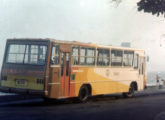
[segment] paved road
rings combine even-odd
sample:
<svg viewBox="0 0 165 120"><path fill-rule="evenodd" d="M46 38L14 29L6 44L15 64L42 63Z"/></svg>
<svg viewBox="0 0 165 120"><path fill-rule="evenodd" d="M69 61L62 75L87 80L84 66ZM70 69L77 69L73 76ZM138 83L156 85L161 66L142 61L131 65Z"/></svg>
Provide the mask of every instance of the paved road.
<svg viewBox="0 0 165 120"><path fill-rule="evenodd" d="M48 119L55 120L101 120L105 119L108 120L165 120L165 90L161 90L153 89L155 90L150 89L150 90L139 93L138 92L134 98L126 99L124 98L120 95L102 96L94 97L90 98L89 102L85 103L80 103L78 102L74 99L68 100L64 100L49 102L44 102L43 99L39 98L26 99L25 101L23 97L22 100L18 101L12 101L12 97L8 97L4 102L1 98L0 109L0 120L16 120L21 119L21 120L25 119L29 120L44 120Z"/></svg>

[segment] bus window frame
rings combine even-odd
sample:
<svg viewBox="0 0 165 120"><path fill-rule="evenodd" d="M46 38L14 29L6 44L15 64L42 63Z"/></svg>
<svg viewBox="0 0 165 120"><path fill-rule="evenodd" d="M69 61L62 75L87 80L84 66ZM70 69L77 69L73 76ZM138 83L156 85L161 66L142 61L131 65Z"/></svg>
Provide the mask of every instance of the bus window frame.
<svg viewBox="0 0 165 120"><path fill-rule="evenodd" d="M96 48L95 47L81 46L80 47L80 52L79 56L80 60L80 64L78 65L83 66L91 66L89 67L94 66L96 65ZM86 56L87 53L85 53L85 56L81 56L81 49L84 48L88 51L88 49L94 49L94 56L93 57L91 56ZM94 64L90 65L87 64L87 62L86 60L86 64L81 64L81 57L88 58L94 58Z"/></svg>
<svg viewBox="0 0 165 120"><path fill-rule="evenodd" d="M135 53L134 54L133 67L133 68L137 70L138 68L139 70L139 57L140 59L139 54ZM135 56L137 56L137 67L135 67Z"/></svg>
<svg viewBox="0 0 165 120"><path fill-rule="evenodd" d="M128 67L133 67L134 65L134 55L136 53L132 50L123 50L123 67L130 68ZM132 52L133 53L133 57L131 63L131 65L124 65L124 56L125 52Z"/></svg>
<svg viewBox="0 0 165 120"><path fill-rule="evenodd" d="M61 59L60 50L60 45L58 44L53 44L51 48L51 52L50 65L53 66L59 66L61 63L60 57ZM58 64L52 64L52 57L53 51L53 47L54 47L57 46L59 47L58 54L58 62L59 60ZM57 56L57 55L56 54L56 56Z"/></svg>
<svg viewBox="0 0 165 120"><path fill-rule="evenodd" d="M111 65L111 49L109 48L105 48L100 47L96 48L96 61L95 65L99 67L110 67ZM109 57L102 57L102 61L104 58L108 58L109 62L108 60L109 64L107 65L99 65L98 62L98 49L107 50L109 51Z"/></svg>
<svg viewBox="0 0 165 120"><path fill-rule="evenodd" d="M48 56L49 52L48 54L49 50L49 45L45 44L36 44L30 43L32 44L28 43L29 44L25 43L24 44L22 43L7 43L7 47L6 45L7 48L4 50L6 51L4 57L5 55L4 60L4 62L2 63L9 64L23 65L30 65L35 66L33 65L38 66L43 66L47 64ZM41 46L45 46L46 48L45 61L43 64L32 64L24 63L24 59L22 63L13 63L7 62L9 50L10 49L9 46L11 45L26 45L24 46L29 45L36 45L40 47ZM26 50L26 47L25 48Z"/></svg>
<svg viewBox="0 0 165 120"><path fill-rule="evenodd" d="M80 46L72 46L71 59L71 65L74 66L79 66L80 64ZM72 59L73 61L73 57L78 57L78 64L74 65ZM74 55L73 54L73 48L78 48L78 56Z"/></svg>
<svg viewBox="0 0 165 120"><path fill-rule="evenodd" d="M112 52L110 53L111 55L111 67L115 67L120 68L118 67L123 67L123 54L124 50L122 49L118 49L112 48L110 52ZM121 61L121 65L112 65L113 61L112 63L112 53L113 50L120 51L122 52Z"/></svg>

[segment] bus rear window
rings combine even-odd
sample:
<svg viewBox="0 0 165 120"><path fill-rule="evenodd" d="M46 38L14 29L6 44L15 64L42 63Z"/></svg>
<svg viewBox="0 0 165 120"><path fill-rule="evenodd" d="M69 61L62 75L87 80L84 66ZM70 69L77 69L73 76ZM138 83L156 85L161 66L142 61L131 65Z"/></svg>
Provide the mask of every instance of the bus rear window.
<svg viewBox="0 0 165 120"><path fill-rule="evenodd" d="M13 63L28 64L36 64L41 65L45 64L46 55L47 47L43 45L29 45L23 44L25 45L21 44L11 44L8 46L7 57L6 62L9 63Z"/></svg>

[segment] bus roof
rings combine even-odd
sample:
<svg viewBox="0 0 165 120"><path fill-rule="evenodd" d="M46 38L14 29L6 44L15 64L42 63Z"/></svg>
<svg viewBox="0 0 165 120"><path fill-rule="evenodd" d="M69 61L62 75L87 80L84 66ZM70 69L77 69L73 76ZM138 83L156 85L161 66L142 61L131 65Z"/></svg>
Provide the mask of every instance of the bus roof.
<svg viewBox="0 0 165 120"><path fill-rule="evenodd" d="M108 45L110 46L106 45L100 45L92 43L87 43L78 41L74 41L60 40L49 38L12 38L14 39L9 39L7 40L12 40L19 41L17 40L21 41L25 40L28 41L26 40L32 41L30 40L35 41L49 41L59 44L68 44L75 45L79 46L80 45L88 47L104 48L110 49L110 48L114 49L129 50L143 51L144 53L144 50L142 49L130 48L132 47L128 48L130 47L122 47L114 46Z"/></svg>
<svg viewBox="0 0 165 120"><path fill-rule="evenodd" d="M52 41L56 43L57 43L61 44L59 43L63 44L61 43L66 44L78 45L76 46L80 45L90 47L105 48L121 49L124 50L122 49L127 50L132 50L141 51L145 51L143 49L139 49L128 47L113 46L111 45L101 45L93 43L87 43L76 41L69 41L63 40L49 39Z"/></svg>

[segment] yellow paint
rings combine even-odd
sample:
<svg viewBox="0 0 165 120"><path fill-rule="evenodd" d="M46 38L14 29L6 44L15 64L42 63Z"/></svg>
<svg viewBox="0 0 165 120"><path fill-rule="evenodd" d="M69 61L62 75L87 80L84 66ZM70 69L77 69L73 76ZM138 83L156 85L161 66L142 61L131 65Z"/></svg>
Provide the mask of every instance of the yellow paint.
<svg viewBox="0 0 165 120"><path fill-rule="evenodd" d="M92 87L92 95L103 94L108 94L122 92L128 92L130 84L129 86L129 84L127 85L117 81L110 79L107 78L103 76L99 75L94 72L94 68L80 68L78 69L85 72L78 73L74 73L76 74L75 82L77 82L76 85L76 95L78 95L80 88L84 83L89 83Z"/></svg>
<svg viewBox="0 0 165 120"><path fill-rule="evenodd" d="M42 79L44 77L39 77L25 76L7 76L7 80L6 81L2 80L1 82L1 86L4 87L19 88L25 89L38 90L44 90L44 84L37 84L36 80L38 79ZM16 80L14 79L23 79L27 80L27 85L18 85L16 84Z"/></svg>

